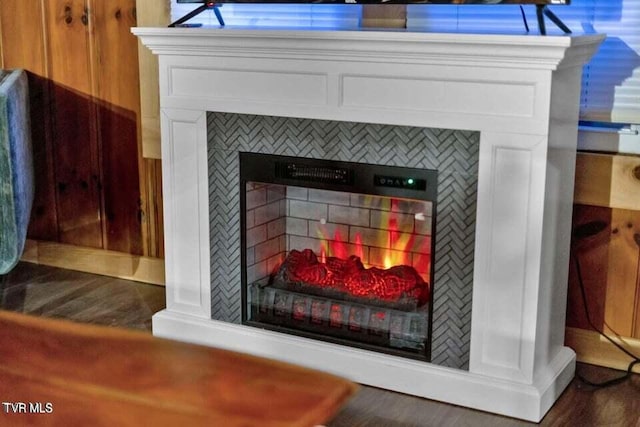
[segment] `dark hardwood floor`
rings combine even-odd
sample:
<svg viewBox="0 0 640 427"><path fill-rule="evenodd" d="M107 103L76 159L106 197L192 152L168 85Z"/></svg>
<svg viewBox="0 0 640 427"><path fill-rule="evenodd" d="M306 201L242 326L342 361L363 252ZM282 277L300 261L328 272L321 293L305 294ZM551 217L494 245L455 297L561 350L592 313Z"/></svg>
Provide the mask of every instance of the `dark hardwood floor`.
<svg viewBox="0 0 640 427"><path fill-rule="evenodd" d="M47 317L61 318L81 322L151 331L151 315L165 307L165 293L162 287L97 275L22 262L0 281L0 308L7 310Z"/></svg>
<svg viewBox="0 0 640 427"><path fill-rule="evenodd" d="M164 288L123 280L26 263L20 263L12 272L0 279L0 308L41 316L63 318L75 321L151 331L151 314L164 308ZM369 387L363 385L357 394L328 425L328 427L355 427L464 426L474 427L481 426L501 427L533 425L522 421ZM542 426L605 426L640 427L640 375L634 375L631 379L621 384L603 389L596 389L575 379L542 421ZM597 381L619 375L618 371L582 364L578 364L578 372Z"/></svg>
<svg viewBox="0 0 640 427"><path fill-rule="evenodd" d="M363 386L356 395L328 425L330 427L402 427L425 426L450 427L454 426L483 427L501 427L530 426L536 424L442 403ZM584 385L578 378L574 380L541 422L540 426L571 427L611 426L622 427L640 427L640 375L634 375L630 381L603 390ZM620 375L620 372L578 363L578 371L592 379L602 380Z"/></svg>

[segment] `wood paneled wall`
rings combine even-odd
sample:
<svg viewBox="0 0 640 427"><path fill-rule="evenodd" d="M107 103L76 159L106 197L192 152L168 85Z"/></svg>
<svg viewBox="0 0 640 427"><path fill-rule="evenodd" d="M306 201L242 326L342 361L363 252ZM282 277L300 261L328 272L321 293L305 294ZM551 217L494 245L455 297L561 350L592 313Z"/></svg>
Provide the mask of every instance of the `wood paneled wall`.
<svg viewBox="0 0 640 427"><path fill-rule="evenodd" d="M582 153L578 157L576 168L576 184L572 244L567 315L567 344L575 349L580 361L626 370L631 359L594 331L587 318L587 312L594 327L603 331L634 354L640 352L640 157L634 156ZM636 366L634 372L640 372L640 366ZM583 302L582 287L586 298Z"/></svg>
<svg viewBox="0 0 640 427"><path fill-rule="evenodd" d="M156 56L138 41L138 54L140 82L141 116L140 114L142 155L145 159L145 175L149 209L154 209L147 217L150 240L149 252L155 256L164 257L164 247L162 243L163 232L162 199L162 177L161 164L160 119L158 61ZM167 26L170 22L170 0L136 0L138 26Z"/></svg>
<svg viewBox="0 0 640 427"><path fill-rule="evenodd" d="M590 330L586 315L587 310L594 326L611 334L625 337L640 338L640 211L581 205L575 205L573 227L574 233L570 271L567 326ZM583 302L578 271L579 264L587 302L586 310Z"/></svg>
<svg viewBox="0 0 640 427"><path fill-rule="evenodd" d="M136 24L136 0L40 0L36 1L2 0L0 4L0 25L1 65L5 68L24 68L29 72L36 176L36 194L28 238L160 258L163 254L161 224L158 216L161 211L160 165L158 161L143 159L140 138L140 110L137 41L129 29Z"/></svg>
<svg viewBox="0 0 640 427"><path fill-rule="evenodd" d="M141 116L143 157L161 159L160 129L160 108L158 87L159 83L158 58L148 48L139 43L138 49L140 80ZM138 25L142 27L166 26L170 23L171 7L171 0L136 0L138 15Z"/></svg>
<svg viewBox="0 0 640 427"><path fill-rule="evenodd" d="M577 165L572 250L573 262L571 266L568 313L568 326L590 330L581 292L576 260L580 265L582 280L587 298L587 309L595 326L612 334L624 337L640 338L640 157L634 156L591 154L584 153L578 157Z"/></svg>

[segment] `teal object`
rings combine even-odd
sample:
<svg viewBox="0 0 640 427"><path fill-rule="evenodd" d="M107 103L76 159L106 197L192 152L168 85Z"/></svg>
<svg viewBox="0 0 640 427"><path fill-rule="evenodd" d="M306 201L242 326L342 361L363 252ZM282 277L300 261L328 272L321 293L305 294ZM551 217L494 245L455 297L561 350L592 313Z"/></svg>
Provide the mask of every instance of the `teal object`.
<svg viewBox="0 0 640 427"><path fill-rule="evenodd" d="M24 248L34 194L34 182L33 159L30 125L28 87L28 81L26 73L22 70L0 70L0 274L5 274L15 266L20 258Z"/></svg>

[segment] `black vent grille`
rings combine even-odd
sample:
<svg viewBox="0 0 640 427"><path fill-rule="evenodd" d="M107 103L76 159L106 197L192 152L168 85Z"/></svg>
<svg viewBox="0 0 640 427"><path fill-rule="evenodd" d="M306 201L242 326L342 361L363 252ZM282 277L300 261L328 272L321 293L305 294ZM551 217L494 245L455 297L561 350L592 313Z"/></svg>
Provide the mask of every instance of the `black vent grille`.
<svg viewBox="0 0 640 427"><path fill-rule="evenodd" d="M276 177L282 179L329 184L351 185L353 182L353 171L347 168L335 167L329 167L313 166L291 162L276 162Z"/></svg>

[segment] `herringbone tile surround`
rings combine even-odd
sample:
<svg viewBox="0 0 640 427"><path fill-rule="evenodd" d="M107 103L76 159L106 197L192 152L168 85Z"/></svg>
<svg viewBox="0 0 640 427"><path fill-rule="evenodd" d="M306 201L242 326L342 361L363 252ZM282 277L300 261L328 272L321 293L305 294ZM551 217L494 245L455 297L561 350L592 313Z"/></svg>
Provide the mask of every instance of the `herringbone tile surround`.
<svg viewBox="0 0 640 427"><path fill-rule="evenodd" d="M469 357L478 162L479 132L332 121L220 113L208 113L208 151L211 249L213 254L211 262L212 281L221 285L212 291L212 315L214 319L240 323L240 232L238 155L240 151L420 168L437 169L439 174L436 226L432 363L467 370Z"/></svg>

